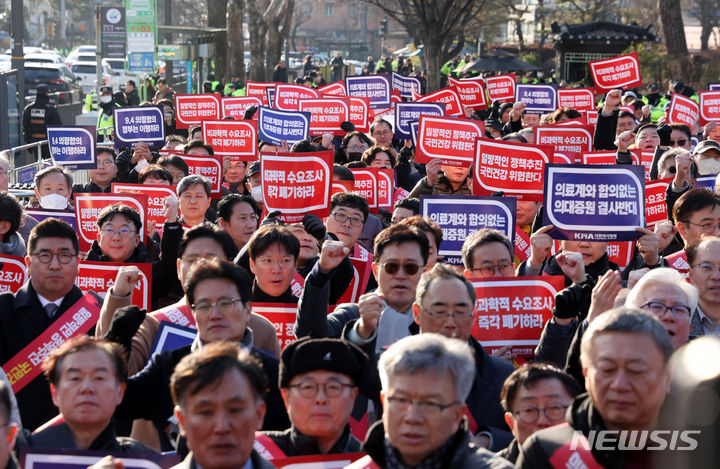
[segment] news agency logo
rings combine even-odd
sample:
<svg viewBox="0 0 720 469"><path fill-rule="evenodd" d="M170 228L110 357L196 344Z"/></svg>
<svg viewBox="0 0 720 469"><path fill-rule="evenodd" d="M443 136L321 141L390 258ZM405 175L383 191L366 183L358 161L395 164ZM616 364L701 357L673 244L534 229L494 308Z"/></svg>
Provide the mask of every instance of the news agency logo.
<svg viewBox="0 0 720 469"><path fill-rule="evenodd" d="M599 431L591 430L587 437L580 431L575 431L570 444L570 450L582 449L587 450L603 450L640 451L644 450L659 451L671 450L676 451L693 451L699 446L696 437L700 435L700 430L631 430L603 430Z"/></svg>

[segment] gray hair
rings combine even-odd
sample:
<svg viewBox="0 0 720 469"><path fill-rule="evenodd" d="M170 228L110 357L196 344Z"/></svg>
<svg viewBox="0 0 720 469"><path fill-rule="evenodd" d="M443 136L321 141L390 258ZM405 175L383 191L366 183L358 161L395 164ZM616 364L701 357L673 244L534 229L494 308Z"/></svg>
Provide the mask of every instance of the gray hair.
<svg viewBox="0 0 720 469"><path fill-rule="evenodd" d="M181 179L177 186L177 193L179 197L180 195L191 187L195 185L203 185L206 193L208 197L210 197L212 188L212 184L210 180L206 177L199 175L188 175Z"/></svg>
<svg viewBox="0 0 720 469"><path fill-rule="evenodd" d="M9 150L5 150L0 152L0 165L7 171L9 171L10 166L9 155L11 155L11 153Z"/></svg>
<svg viewBox="0 0 720 469"><path fill-rule="evenodd" d="M465 401L471 389L475 375L475 360L468 344L457 339L450 339L436 333L426 333L406 337L394 343L379 359L378 368L383 391L388 391L390 378L399 375L410 375L418 373L428 373L439 376L450 373L457 400L461 402Z"/></svg>
<svg viewBox="0 0 720 469"><path fill-rule="evenodd" d="M643 304L642 294L648 289L653 286L659 285L668 286L674 286L680 289L687 299L687 305L692 312L696 309L698 301L698 292L695 286L687 282L683 276L677 270L670 268L657 268L651 270L640 278L640 279L628 294L625 303L625 307L636 308L641 308Z"/></svg>
<svg viewBox="0 0 720 469"><path fill-rule="evenodd" d="M57 173L63 175L66 180L68 185L68 189L71 190L73 185L73 176L67 171L63 168L59 166L55 166L43 169L35 174L34 178L34 182L36 189L41 184L42 179L51 174Z"/></svg>
<svg viewBox="0 0 720 469"><path fill-rule="evenodd" d="M661 322L652 314L643 310L629 307L619 307L602 314L591 323L582 338L581 347L581 361L584 366L589 366L591 351L595 338L600 334L612 332L618 332L644 334L652 338L656 346L663 356L664 364L668 361L674 350L669 334Z"/></svg>
<svg viewBox="0 0 720 469"><path fill-rule="evenodd" d="M455 279L463 283L467 290L468 294L472 301L474 307L476 300L476 296L474 288L471 282L465 277L452 267L446 264L440 263L436 263L434 267L429 271L423 274L416 288L416 294L415 303L421 305L427 290L433 281L439 279Z"/></svg>

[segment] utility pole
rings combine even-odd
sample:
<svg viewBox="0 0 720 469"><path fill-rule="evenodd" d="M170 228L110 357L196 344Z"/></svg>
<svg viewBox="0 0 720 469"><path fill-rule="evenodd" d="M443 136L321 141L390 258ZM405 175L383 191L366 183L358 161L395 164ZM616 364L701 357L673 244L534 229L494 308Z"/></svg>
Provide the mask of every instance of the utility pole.
<svg viewBox="0 0 720 469"><path fill-rule="evenodd" d="M25 100L24 58L23 46L24 40L24 23L23 0L12 0L11 7L12 41L12 68L17 70L17 79L18 99L20 100L21 108L24 108Z"/></svg>
<svg viewBox="0 0 720 469"><path fill-rule="evenodd" d="M164 7L165 11L164 18L164 22L166 26L172 26L172 10L171 6L172 2L171 0L164 0ZM166 60L165 73L165 77L167 80L168 87L173 85L174 72L173 74L173 60ZM165 39L165 43L172 43L172 33L167 33Z"/></svg>
<svg viewBox="0 0 720 469"><path fill-rule="evenodd" d="M65 8L65 0L60 0L60 47L63 54L65 54L67 46L66 41L66 26L65 13L66 15Z"/></svg>
<svg viewBox="0 0 720 469"><path fill-rule="evenodd" d="M97 0L95 6L96 28L96 98L99 104L100 88L102 85L102 59L101 28L101 11L100 7L101 1Z"/></svg>

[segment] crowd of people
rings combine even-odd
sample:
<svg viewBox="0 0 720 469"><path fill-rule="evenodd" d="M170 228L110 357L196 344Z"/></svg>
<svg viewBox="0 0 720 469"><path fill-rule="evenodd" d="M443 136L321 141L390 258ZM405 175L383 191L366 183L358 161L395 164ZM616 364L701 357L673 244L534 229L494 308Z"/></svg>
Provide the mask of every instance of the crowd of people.
<svg viewBox="0 0 720 469"><path fill-rule="evenodd" d="M47 168L35 174L35 196L28 206L61 212L73 208L73 193L109 193L113 182L175 186L176 195L164 199L164 226L141 222L140 212L119 202L102 209L96 219L98 235L89 251L81 252L76 230L56 217L36 221L8 191L9 161L0 154L0 253L25 257L29 279L17 292L0 294L0 363L6 364L0 389L0 469L17 467L16 455L28 450L92 450L138 454L177 453L182 468L271 468L273 461L296 456L353 454L351 467L411 468L486 467L656 467L663 452L594 445L594 431L683 430L690 423L680 420L667 427L680 401L669 363L698 337L716 335L720 316L720 195L695 185L698 176L720 173L720 129L713 122L702 128L667 121L667 114L653 112L662 97L649 86L647 105L639 90L613 90L600 98L593 148L617 152L616 165L631 164L631 149L653 152L651 178L666 180L667 220L638 229L633 258L623 270L609 260L606 242L562 241L556 253L539 202L517 200L516 226L529 236L531 252L524 262L517 256L513 240L497 230L479 227L463 241L461 267L445 264L439 251L444 231L421 212L419 196L472 194L473 177L468 167L415 163L413 147L394 137L393 124L379 117L365 134L345 125L343 136L326 135L289 146L259 142L259 154L335 151L334 180L353 183L352 168L374 167L394 170L395 186L408 192L390 211L370 212L366 198L352 191L333 194L327 219L308 213L299 223L285 224L282 212L264 212L261 163L223 159L222 199L212 199L209 179L191 173L182 155L214 155L198 127L176 129L171 89L161 80L153 102L164 105L167 136L164 155L142 143L118 153L112 146L97 146L97 168L89 171L90 183L73 185L73 174L62 167ZM519 367L509 347L491 353L471 334L478 297L470 279L554 275L565 279L531 361ZM91 331L65 340L56 333L83 295L76 282L80 260L125 264L103 296L98 319ZM532 126L577 118L580 112L565 108L540 116L527 112L522 102L493 103L488 110L467 110L466 118L484 120L487 138L533 144ZM282 304L296 312L293 343L279 345L276 326L252 308L261 303ZM196 330L192 344L152 354L153 344L164 320ZM55 343L40 364L42 371L21 383L15 362L37 338ZM133 304L133 291L141 275L138 263L152 264L151 310ZM359 288L353 258L366 258L372 274L355 302L347 302L349 289ZM96 464L96 469L122 466L110 456ZM673 82L669 92L688 92L685 85ZM697 361L686 366L704 369Z"/></svg>

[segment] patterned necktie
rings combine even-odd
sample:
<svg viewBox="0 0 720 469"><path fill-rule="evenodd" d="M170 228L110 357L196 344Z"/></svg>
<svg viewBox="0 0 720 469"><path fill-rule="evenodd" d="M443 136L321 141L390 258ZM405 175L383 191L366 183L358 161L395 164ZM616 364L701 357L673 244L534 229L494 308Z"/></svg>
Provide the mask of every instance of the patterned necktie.
<svg viewBox="0 0 720 469"><path fill-rule="evenodd" d="M58 305L54 303L49 303L44 307L49 318L53 318L58 309Z"/></svg>

